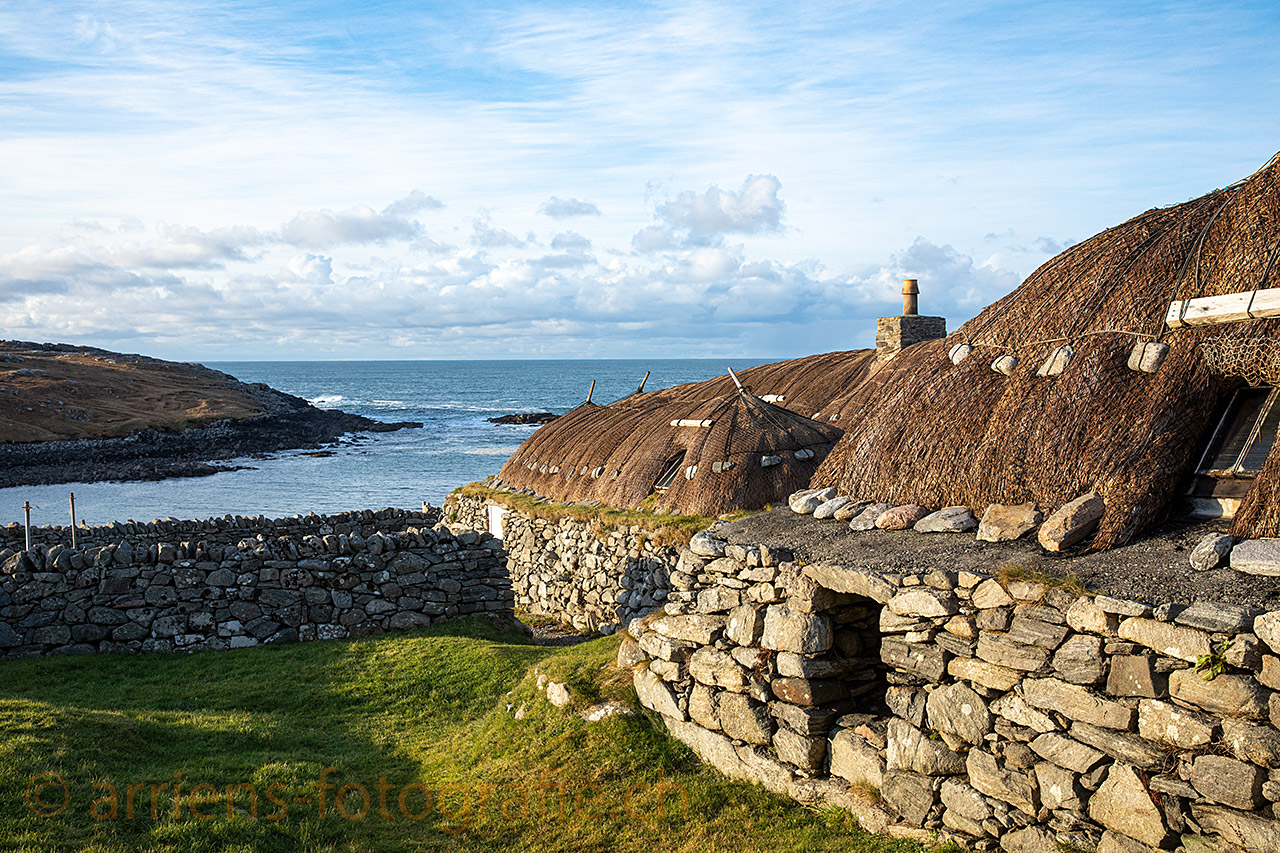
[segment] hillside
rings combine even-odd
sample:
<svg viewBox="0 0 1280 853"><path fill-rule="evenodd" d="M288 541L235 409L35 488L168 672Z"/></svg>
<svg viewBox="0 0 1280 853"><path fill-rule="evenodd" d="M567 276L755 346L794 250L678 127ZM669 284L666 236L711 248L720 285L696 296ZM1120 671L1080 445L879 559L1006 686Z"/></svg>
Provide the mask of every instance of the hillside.
<svg viewBox="0 0 1280 853"><path fill-rule="evenodd" d="M339 411L316 409L306 401L258 383L249 384L198 364L169 362L142 356L71 345L0 341L0 486L113 479L157 479L208 474L221 469L208 461L286 449L315 446L354 431L385 431L420 425L416 423L385 424Z"/></svg>

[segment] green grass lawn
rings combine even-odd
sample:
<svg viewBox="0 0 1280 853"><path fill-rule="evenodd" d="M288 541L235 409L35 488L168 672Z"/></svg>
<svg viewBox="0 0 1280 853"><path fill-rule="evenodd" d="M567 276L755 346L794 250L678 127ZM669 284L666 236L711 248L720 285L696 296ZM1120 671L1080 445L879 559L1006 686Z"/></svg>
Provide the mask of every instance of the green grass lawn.
<svg viewBox="0 0 1280 853"><path fill-rule="evenodd" d="M616 637L565 649L541 647L475 618L438 627L376 638L185 655L53 658L0 662L0 850L182 851L623 850L770 850L909 851L916 847L865 835L845 813L807 810L753 786L729 782L703 766L648 713L588 724L573 713L604 697L635 701L627 677L613 669ZM568 711L552 707L534 687L539 672L570 684L576 700ZM508 705L527 710L517 722Z"/></svg>

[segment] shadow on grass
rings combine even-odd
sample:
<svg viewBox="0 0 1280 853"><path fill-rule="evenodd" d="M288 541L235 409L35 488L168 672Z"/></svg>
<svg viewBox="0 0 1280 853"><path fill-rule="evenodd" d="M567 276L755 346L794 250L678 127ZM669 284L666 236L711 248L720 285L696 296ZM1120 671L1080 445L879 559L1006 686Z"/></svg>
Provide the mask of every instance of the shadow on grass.
<svg viewBox="0 0 1280 853"><path fill-rule="evenodd" d="M351 849L401 849L408 823L428 847L453 848L458 840L435 829L447 804L426 801L439 785L425 772L432 762L422 760L455 730L475 723L546 651L475 618L396 636L394 644L375 638L184 655L158 654L136 657L47 658L0 663L0 821L0 848L63 849ZM325 779L323 811L317 784ZM175 812L175 784L182 799Z"/></svg>

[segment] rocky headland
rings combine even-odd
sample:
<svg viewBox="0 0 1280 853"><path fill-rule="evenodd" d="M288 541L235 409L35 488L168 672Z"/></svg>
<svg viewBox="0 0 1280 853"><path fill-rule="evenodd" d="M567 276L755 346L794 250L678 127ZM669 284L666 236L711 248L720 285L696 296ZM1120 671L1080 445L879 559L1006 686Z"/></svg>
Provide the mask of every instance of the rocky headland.
<svg viewBox="0 0 1280 853"><path fill-rule="evenodd" d="M385 423L341 411L318 409L304 400L258 383L244 383L227 374L194 363L177 363L74 345L0 341L0 487L109 480L149 480L206 475L234 468L216 461L292 449L315 449L353 432L381 432L423 426L415 422Z"/></svg>

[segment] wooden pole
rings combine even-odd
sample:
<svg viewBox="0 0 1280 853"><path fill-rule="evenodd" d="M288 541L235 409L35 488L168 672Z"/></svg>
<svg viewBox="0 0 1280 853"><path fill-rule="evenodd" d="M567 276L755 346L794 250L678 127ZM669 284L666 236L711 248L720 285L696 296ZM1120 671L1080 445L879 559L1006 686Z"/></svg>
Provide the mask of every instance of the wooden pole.
<svg viewBox="0 0 1280 853"><path fill-rule="evenodd" d="M645 385L650 375L650 371L646 371L646 373L639 386L636 393L643 393Z"/></svg>
<svg viewBox="0 0 1280 853"><path fill-rule="evenodd" d="M744 386L738 378L732 368L728 368L729 374L736 386L740 390L744 390Z"/></svg>
<svg viewBox="0 0 1280 853"><path fill-rule="evenodd" d="M71 541L73 549L77 548L77 538L75 504L74 492L70 492L70 499L71 533Z"/></svg>
<svg viewBox="0 0 1280 853"><path fill-rule="evenodd" d="M30 514L31 508L29 501L24 501L25 531L25 550L30 552L31 548Z"/></svg>
<svg viewBox="0 0 1280 853"><path fill-rule="evenodd" d="M586 403L590 403L592 398L596 382L595 380L592 380L586 400Z"/></svg>

